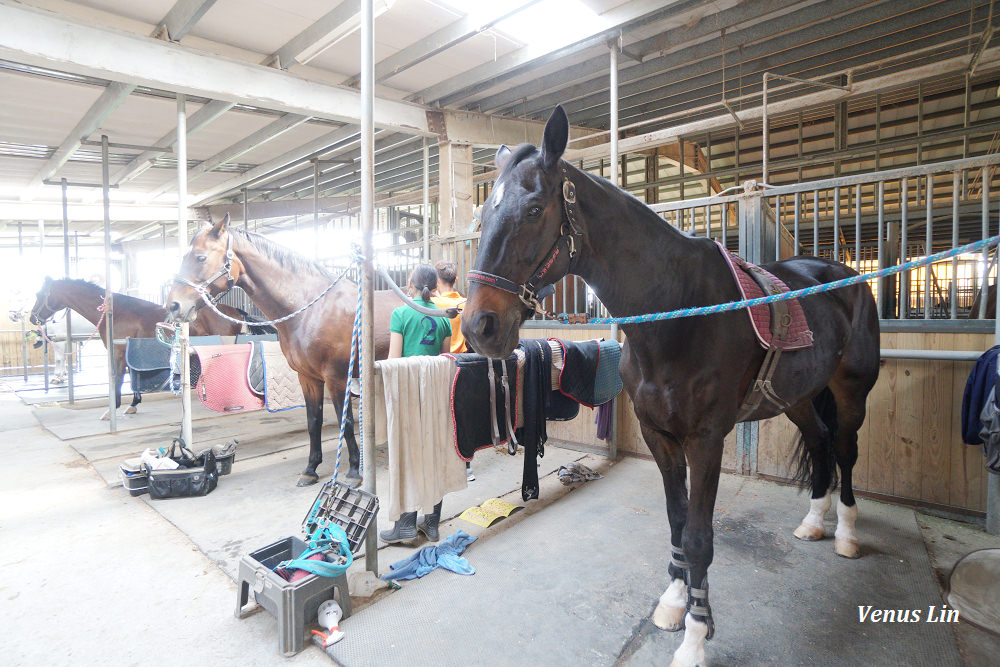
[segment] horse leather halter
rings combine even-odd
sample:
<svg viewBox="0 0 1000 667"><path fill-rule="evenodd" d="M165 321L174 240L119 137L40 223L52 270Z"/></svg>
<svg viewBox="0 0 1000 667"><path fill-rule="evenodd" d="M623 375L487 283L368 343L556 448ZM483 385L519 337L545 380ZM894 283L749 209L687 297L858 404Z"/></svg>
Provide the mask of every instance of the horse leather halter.
<svg viewBox="0 0 1000 667"><path fill-rule="evenodd" d="M565 218L560 227L560 234L546 257L541 262L527 282L520 285L504 277L478 270L470 270L467 274L468 280L488 285L515 295L534 313L545 311L538 297L539 292L545 285L545 277L553 264L562 252L567 252L569 259L568 275L571 271L577 253L576 238L583 236L577 225L576 194L575 186L569 178L565 162L559 167L563 177L562 190Z"/></svg>
<svg viewBox="0 0 1000 667"><path fill-rule="evenodd" d="M178 274L173 277L175 281L186 285L192 288L201 295L205 295L213 304L217 304L221 298L233 288L235 282L231 274L231 269L233 257L232 244L232 236L227 230L227 245L224 265L210 277L198 284L186 279ZM227 276L227 287L223 290L213 297L209 291L210 286L219 278L223 276Z"/></svg>

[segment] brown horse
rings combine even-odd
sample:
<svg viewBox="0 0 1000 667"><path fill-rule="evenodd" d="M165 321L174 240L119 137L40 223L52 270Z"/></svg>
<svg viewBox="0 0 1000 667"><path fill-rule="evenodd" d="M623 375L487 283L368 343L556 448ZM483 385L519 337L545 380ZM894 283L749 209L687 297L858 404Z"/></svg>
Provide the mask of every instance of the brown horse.
<svg viewBox="0 0 1000 667"><path fill-rule="evenodd" d="M462 332L477 350L494 358L506 357L518 343L519 326L532 311L537 290L569 273L579 275L592 287L614 317L739 301L739 293L723 257L712 239L691 237L668 224L642 203L606 181L579 170L561 159L568 140L568 119L558 106L545 127L542 148L524 144L512 152L503 146L497 154L498 178L483 208L483 230L463 319ZM712 522L725 435L733 428L741 405L765 358L744 312L735 312L623 326L627 339L619 366L644 438L660 470L665 488L673 557L668 568L670 583L653 614L654 623L665 630L685 630L684 640L674 655L674 665L704 664L704 642L713 632L707 574L714 555ZM824 537L823 520L840 467L841 487L834 551L849 558L859 555L854 523L857 516L851 473L857 457L857 432L865 417L865 400L879 372L879 325L871 292L866 283L801 299L801 303L815 336L812 348L783 354L772 380L773 389L790 407L783 411L802 431L801 464L813 487L809 513L794 534L802 540ZM800 257L764 265L794 290L857 275L843 264L811 257ZM764 401L746 420L769 419L783 410ZM691 485L689 497L686 480L689 465Z"/></svg>
<svg viewBox="0 0 1000 667"><path fill-rule="evenodd" d="M105 290L92 283L77 279L53 279L46 277L42 287L36 294L36 301L31 311L30 321L40 327L58 311L68 308L78 313L97 327L100 321L100 337L107 348L106 322L103 316ZM155 325L166 320L167 312L161 305L119 293L114 293L114 313L113 332L116 339L155 337ZM226 320L212 311L191 324L191 335L235 335L241 332L241 326ZM125 345L117 344L114 351L116 385L115 386L116 408L121 406L121 388L126 367L125 360ZM134 414L142 396L134 391L131 406L126 410L126 414ZM232 317L237 318L243 314L241 310L223 305L224 312ZM106 419L110 416L106 412L102 419Z"/></svg>
<svg viewBox="0 0 1000 667"><path fill-rule="evenodd" d="M349 459L347 484L356 485L362 481L359 472L360 453L354 433L352 411L342 414L358 285L346 278L338 281L313 305L289 320L275 324L282 352L299 377L306 403L310 450L307 466L299 477L298 486L304 486L318 482L317 466L322 462L322 436L324 385L335 407L338 419L344 419ZM335 281L321 266L259 235L230 228L228 214L221 221L195 235L183 260L178 278L193 284L202 284L213 296L235 285L241 287L269 319L276 319L292 313L311 302ZM389 320L392 310L401 303L390 291L375 292L375 359L386 359L389 345ZM167 307L173 320L190 321L205 304L193 287L178 280L168 296Z"/></svg>

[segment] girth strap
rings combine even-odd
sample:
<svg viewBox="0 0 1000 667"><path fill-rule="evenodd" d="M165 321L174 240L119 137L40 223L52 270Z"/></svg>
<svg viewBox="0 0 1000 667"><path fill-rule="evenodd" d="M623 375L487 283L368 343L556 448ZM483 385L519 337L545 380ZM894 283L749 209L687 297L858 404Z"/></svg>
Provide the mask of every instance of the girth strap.
<svg viewBox="0 0 1000 667"><path fill-rule="evenodd" d="M488 360L488 379L490 399L491 429L492 442L495 449L500 449L500 442L496 398L495 373L493 365L494 361L491 359Z"/></svg>
<svg viewBox="0 0 1000 667"><path fill-rule="evenodd" d="M755 412L765 398L779 409L783 411L790 407L788 403L781 399L773 387L772 378L777 369L779 360L783 349L771 345L766 352L765 357L757 376L750 388L738 412L737 421L744 421Z"/></svg>
<svg viewBox="0 0 1000 667"><path fill-rule="evenodd" d="M511 456L516 454L518 443L515 436L515 429L512 422L516 420L516 416L512 419L512 411L517 409L513 404L511 388L508 379L508 374L506 361L501 361L501 381L505 396L506 422L508 441L508 452Z"/></svg>

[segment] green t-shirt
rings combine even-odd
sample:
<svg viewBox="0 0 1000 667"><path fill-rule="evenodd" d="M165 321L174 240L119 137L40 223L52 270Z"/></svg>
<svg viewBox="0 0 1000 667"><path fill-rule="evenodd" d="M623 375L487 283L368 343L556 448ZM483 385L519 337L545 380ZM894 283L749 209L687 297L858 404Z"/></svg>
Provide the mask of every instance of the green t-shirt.
<svg viewBox="0 0 1000 667"><path fill-rule="evenodd" d="M401 306L393 310L390 321L390 332L402 334L403 339L402 356L407 357L423 355L436 355L441 352L443 341L451 335L451 322L443 314L441 318L424 315L407 306ZM415 300L418 304L428 308L437 309L436 305L429 301L424 301L419 298Z"/></svg>

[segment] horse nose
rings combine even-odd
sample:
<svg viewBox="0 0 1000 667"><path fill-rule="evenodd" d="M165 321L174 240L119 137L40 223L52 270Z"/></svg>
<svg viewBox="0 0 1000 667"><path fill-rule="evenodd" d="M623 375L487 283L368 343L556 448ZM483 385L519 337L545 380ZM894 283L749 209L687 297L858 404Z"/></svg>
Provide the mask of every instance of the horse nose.
<svg viewBox="0 0 1000 667"><path fill-rule="evenodd" d="M497 334L499 326L499 318L496 313L489 311L482 311L476 315L471 324L473 332L476 336L482 339L489 339Z"/></svg>

